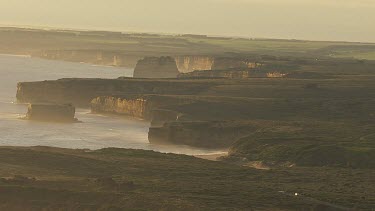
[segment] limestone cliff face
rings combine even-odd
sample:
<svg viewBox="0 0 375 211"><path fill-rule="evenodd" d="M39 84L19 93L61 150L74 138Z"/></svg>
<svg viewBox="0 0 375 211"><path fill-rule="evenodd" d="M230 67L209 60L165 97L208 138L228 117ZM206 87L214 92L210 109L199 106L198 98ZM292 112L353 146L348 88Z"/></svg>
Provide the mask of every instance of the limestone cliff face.
<svg viewBox="0 0 375 211"><path fill-rule="evenodd" d="M107 96L103 96L105 97L100 97L94 98L91 102L91 111L94 113L111 113L124 114L129 115L135 117L144 118L149 115L146 114L148 103L147 100L141 97L133 96L123 97Z"/></svg>
<svg viewBox="0 0 375 211"><path fill-rule="evenodd" d="M116 52L93 50L49 50L36 53L31 56L47 59L54 60L60 60L74 62L81 62L100 65L113 66L119 67L134 68L137 62L142 57L133 55L128 55L120 52Z"/></svg>
<svg viewBox="0 0 375 211"><path fill-rule="evenodd" d="M198 70L211 70L214 63L214 57L206 56L177 56L176 58L175 56L176 63L178 68L181 73L185 73L192 72Z"/></svg>
<svg viewBox="0 0 375 211"><path fill-rule="evenodd" d="M175 58L178 68L181 73L187 73L196 71L211 70L225 70L234 68L239 69L251 69L256 68L262 66L262 64L253 60L245 59L246 58L224 57L202 56L176 56Z"/></svg>
<svg viewBox="0 0 375 211"><path fill-rule="evenodd" d="M134 77L137 78L176 78L179 73L175 60L171 57L147 57L137 62L134 72Z"/></svg>
<svg viewBox="0 0 375 211"><path fill-rule="evenodd" d="M90 101L94 98L101 95L101 93L110 93L115 90L115 85L110 85L108 81L104 80L76 79L60 79L62 80L53 81L31 82L18 83L17 92L17 101L21 103L58 103L56 104L71 103L77 106L87 106Z"/></svg>
<svg viewBox="0 0 375 211"><path fill-rule="evenodd" d="M240 58L224 57L215 58L215 59L211 69L214 70L224 70L236 68L237 69L244 69L248 68L249 69L253 69L262 66L262 64L258 62L246 59Z"/></svg>
<svg viewBox="0 0 375 211"><path fill-rule="evenodd" d="M143 56L119 51L91 50L47 50L39 52L34 52L31 56L54 60L59 60L75 62L81 62L100 65L114 66L118 67L135 68L139 60L143 59ZM187 55L185 56L175 56L174 58L178 71L182 73L185 73L202 70L220 70L232 68L255 68L261 66L261 64L255 61L244 58L228 57L218 57L206 55ZM146 57L149 62L144 61L145 67L150 66L153 60L158 64L157 57ZM161 60L167 61L166 58L168 58L172 64L170 57L162 57L158 59ZM158 65L154 66L153 74L156 74ZM176 70L172 70L175 72L171 75L166 75L169 77L174 76Z"/></svg>
<svg viewBox="0 0 375 211"><path fill-rule="evenodd" d="M192 81L186 84L186 81L172 80L159 80L124 78L117 79L63 79L50 81L30 82L24 82L18 83L17 92L17 101L21 103L36 103L43 102L64 104L65 103L71 103L76 106L83 107L89 106L92 99L101 96L110 96L124 94L130 95L131 94L146 94L175 95L175 94L184 95L193 95L214 85L198 81Z"/></svg>
<svg viewBox="0 0 375 211"><path fill-rule="evenodd" d="M63 104L65 105L59 104L29 104L28 109L28 111L26 115L26 119L30 120L45 121L67 122L72 122L76 121L75 116L75 107L69 104Z"/></svg>
<svg viewBox="0 0 375 211"><path fill-rule="evenodd" d="M92 112L97 113L113 113L127 115L140 118L147 120L151 120L155 124L161 124L161 122L172 121L176 121L181 114L177 112L162 108L171 105L179 105L191 103L195 100L193 99L176 96L145 95L122 95L120 96L103 96L95 98L91 102L91 108Z"/></svg>
<svg viewBox="0 0 375 211"><path fill-rule="evenodd" d="M237 79L252 78L278 78L285 77L286 74L280 72L274 71L276 72L268 72L260 70L254 69L230 69L228 70L212 70L200 71L196 71L189 73L179 74L178 78L233 78Z"/></svg>

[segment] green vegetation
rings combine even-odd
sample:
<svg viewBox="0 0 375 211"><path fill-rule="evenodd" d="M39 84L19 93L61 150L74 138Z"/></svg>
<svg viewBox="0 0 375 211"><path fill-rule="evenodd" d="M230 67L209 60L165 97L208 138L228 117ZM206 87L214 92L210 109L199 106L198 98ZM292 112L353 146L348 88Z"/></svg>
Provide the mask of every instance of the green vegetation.
<svg viewBox="0 0 375 211"><path fill-rule="evenodd" d="M195 35L181 35L135 34L120 33L116 32L52 30L44 31L45 30L9 28L0 28L0 53L7 53L30 54L45 50L99 50L105 52L125 52L130 55L151 56L165 55L169 56L174 55L221 55L244 54L250 55L257 54L263 54L279 56L308 57L318 58L323 57L351 57L359 59L363 59L374 60L375 44L369 43L333 42L289 40L265 39L253 39L199 36Z"/></svg>
<svg viewBox="0 0 375 211"><path fill-rule="evenodd" d="M349 45L345 46L332 46L321 49L317 51L320 53L326 54L332 57L337 58L351 58L360 59L371 60L375 60L375 46L373 45L355 46L357 45Z"/></svg>
<svg viewBox="0 0 375 211"><path fill-rule="evenodd" d="M3 28L0 32L0 53L6 53L39 55L45 51L57 51L47 58L75 61L102 62L113 66L119 55L126 55L124 65L132 66L142 56L204 55L203 60L222 56L264 64L259 70L288 73L285 78L241 78L232 80L227 78L145 79L120 78L115 80L69 79L19 84L17 96L20 102L43 101L71 102L81 106L87 106L91 100L101 95L104 99L115 94L128 100L123 103L124 114L142 110L131 106L139 96L150 101L150 111L143 111L153 117L153 128L149 138L168 138L169 143L184 144L201 147L230 147L229 156L221 158L221 162L213 162L182 155L164 154L140 150L104 149L96 151L47 148L42 147L26 148L4 147L0 149L0 209L46 208L50 209L105 210L278 210L371 209L375 208L375 188L374 184L375 166L375 62L361 59L375 60L375 44L365 43L325 42L231 38L184 35L127 34L106 32L49 31ZM269 171L252 169L248 167L265 167ZM62 51L64 57L56 58Z"/></svg>
<svg viewBox="0 0 375 211"><path fill-rule="evenodd" d="M155 126L149 134L149 140L158 143L164 141L175 144L184 144L197 147L224 148L231 147L230 161L245 158L250 162L284 163L288 162L300 166L336 166L352 168L374 168L373 158L375 147L373 143L375 107L374 63L349 60L297 60L288 61L292 63L300 63L292 78L248 78L232 80L220 78L190 79L136 79L122 78L114 80L78 79L69 79L54 81L26 83L20 84L18 98L22 103L36 100L47 101L71 102L81 105L86 105L98 95L111 96L115 93L123 93L122 98L129 100L122 105L125 110L124 115L144 112L133 105L134 96L153 96L144 98L150 102L147 113L150 118L154 109L161 109L156 118L151 118ZM287 128L293 126L297 130L272 132L273 128Z"/></svg>
<svg viewBox="0 0 375 211"><path fill-rule="evenodd" d="M373 124L362 124L360 127L354 124L330 123L320 121L315 123L292 122L280 122L276 124L265 126L250 135L239 140L232 146L228 160L237 161L245 160L246 162L253 161L262 161L271 165L280 165L317 166L336 166L350 168L375 168L375 143L371 136L363 137L364 134L375 133Z"/></svg>
<svg viewBox="0 0 375 211"><path fill-rule="evenodd" d="M39 209L46 208L50 209L89 210L192 210L247 210L251 209L268 210L289 210L312 209L318 210L327 206L323 202L332 203L327 207L336 206L341 206L349 208L370 209L375 203L374 187L371 185L373 170L348 170L340 168L318 168L306 169L302 168L280 169L264 171L217 162L208 161L183 155L165 154L141 150L109 149L94 151L61 149L41 147L28 148L2 147L0 151L0 178L0 195L1 209ZM300 193L304 197L295 197L288 194Z"/></svg>

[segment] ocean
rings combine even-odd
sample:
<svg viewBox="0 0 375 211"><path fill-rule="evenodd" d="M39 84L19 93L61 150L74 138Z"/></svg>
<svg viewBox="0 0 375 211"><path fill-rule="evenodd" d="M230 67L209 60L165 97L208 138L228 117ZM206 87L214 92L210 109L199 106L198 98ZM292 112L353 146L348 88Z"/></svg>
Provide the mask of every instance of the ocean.
<svg viewBox="0 0 375 211"><path fill-rule="evenodd" d="M148 131L150 124L149 122L125 116L105 115L91 114L89 109L77 109L76 116L83 123L65 124L59 123L35 122L20 119L27 113L27 105L19 104L16 103L16 87L18 82L32 81L51 80L62 78L116 78L122 76L132 77L133 73L133 69L90 65L90 64L56 61L34 58L26 56L0 55L0 146L47 146L78 149L98 149L112 147L152 150L162 152L194 155L213 154L218 152L184 146L167 146L153 145L148 142Z"/></svg>

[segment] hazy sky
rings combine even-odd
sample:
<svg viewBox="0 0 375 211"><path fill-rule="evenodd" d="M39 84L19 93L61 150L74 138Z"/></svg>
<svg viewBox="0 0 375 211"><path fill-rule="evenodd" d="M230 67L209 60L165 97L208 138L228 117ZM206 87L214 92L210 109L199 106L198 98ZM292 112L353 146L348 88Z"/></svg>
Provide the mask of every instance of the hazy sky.
<svg viewBox="0 0 375 211"><path fill-rule="evenodd" d="M42 26L107 30L153 32L184 33L254 37L281 38L289 38L319 40L338 40L375 42L375 0L0 0L0 25L37 26Z"/></svg>

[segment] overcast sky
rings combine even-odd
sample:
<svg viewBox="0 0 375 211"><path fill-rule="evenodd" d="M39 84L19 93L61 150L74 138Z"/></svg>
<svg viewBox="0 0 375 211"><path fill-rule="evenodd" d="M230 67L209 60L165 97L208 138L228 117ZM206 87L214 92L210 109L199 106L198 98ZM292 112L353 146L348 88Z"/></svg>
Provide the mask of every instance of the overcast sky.
<svg viewBox="0 0 375 211"><path fill-rule="evenodd" d="M233 36L321 40L337 40L375 42L375 0L0 0L0 25L37 26L125 31L177 33L188 33Z"/></svg>

